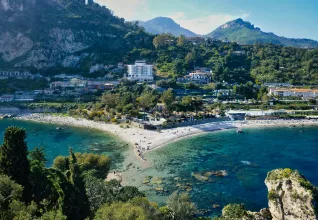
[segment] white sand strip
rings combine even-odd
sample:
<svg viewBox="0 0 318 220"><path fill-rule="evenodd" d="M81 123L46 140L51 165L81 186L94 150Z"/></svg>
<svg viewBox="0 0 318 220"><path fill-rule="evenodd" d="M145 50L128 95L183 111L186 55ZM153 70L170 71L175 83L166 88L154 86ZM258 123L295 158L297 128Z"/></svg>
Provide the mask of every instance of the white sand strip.
<svg viewBox="0 0 318 220"><path fill-rule="evenodd" d="M21 120L26 120L45 123L49 123L61 125L73 126L96 129L105 131L117 136L123 140L134 146L136 154L140 153L141 157L143 153L156 149L174 141L178 140L197 134L219 130L238 128L258 127L279 126L318 126L318 119L307 120L267 120L235 121L213 122L209 123L169 129L162 130L160 133L158 131L144 130L136 127L122 128L118 125L92 121L86 119L58 116L47 114L30 114L21 116L15 118Z"/></svg>

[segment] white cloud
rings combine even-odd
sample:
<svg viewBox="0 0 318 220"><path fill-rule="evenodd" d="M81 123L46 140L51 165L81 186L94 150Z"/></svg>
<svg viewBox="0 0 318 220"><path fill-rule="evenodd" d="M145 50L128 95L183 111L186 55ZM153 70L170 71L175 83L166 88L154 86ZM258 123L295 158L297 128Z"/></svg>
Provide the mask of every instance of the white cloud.
<svg viewBox="0 0 318 220"><path fill-rule="evenodd" d="M134 20L138 17L140 17L140 14L147 12L148 12L147 5L147 1L145 0L128 0L130 1L124 0L95 0L94 2L101 4L99 5L104 5L108 8L112 10L116 16L122 17L126 19L127 20Z"/></svg>
<svg viewBox="0 0 318 220"><path fill-rule="evenodd" d="M229 21L239 18L245 19L250 16L249 15L248 13L244 13L240 15L234 16L236 15L224 14L207 14L209 15L204 14L200 16L193 18L188 18L184 12L177 12L170 15L168 16L171 18L177 23L181 25L181 26L190 30L198 34L206 34L212 31L219 26Z"/></svg>

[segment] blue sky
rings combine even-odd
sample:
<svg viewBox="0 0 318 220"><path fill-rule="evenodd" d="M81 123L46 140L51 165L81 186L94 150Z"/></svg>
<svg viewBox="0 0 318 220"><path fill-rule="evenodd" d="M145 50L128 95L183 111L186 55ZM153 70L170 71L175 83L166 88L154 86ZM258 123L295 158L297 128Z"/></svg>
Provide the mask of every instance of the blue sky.
<svg viewBox="0 0 318 220"><path fill-rule="evenodd" d="M226 22L240 17L267 32L272 32L280 36L299 38L308 38L318 40L318 0L94 0L99 4L104 5L113 10L115 14L128 20L148 20L158 16L162 16L169 17L173 19L182 26L195 32L201 34L206 34L210 32L220 25Z"/></svg>

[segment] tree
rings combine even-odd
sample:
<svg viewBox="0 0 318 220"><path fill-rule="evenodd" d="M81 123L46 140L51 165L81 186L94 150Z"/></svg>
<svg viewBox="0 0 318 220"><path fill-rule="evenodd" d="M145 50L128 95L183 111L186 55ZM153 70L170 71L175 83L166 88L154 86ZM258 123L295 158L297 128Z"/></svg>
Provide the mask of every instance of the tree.
<svg viewBox="0 0 318 220"><path fill-rule="evenodd" d="M186 55L185 60L190 67L192 66L195 60L195 57L193 53L191 52L190 52Z"/></svg>
<svg viewBox="0 0 318 220"><path fill-rule="evenodd" d="M153 45L154 45L156 49L161 49L167 46L172 45L174 44L175 38L170 34L159 34L161 35L157 35L153 40Z"/></svg>
<svg viewBox="0 0 318 220"><path fill-rule="evenodd" d="M161 98L166 107L169 113L172 109L172 105L174 101L174 98L173 89L169 88L168 90L164 91Z"/></svg>
<svg viewBox="0 0 318 220"><path fill-rule="evenodd" d="M314 64L313 60L309 60L307 64L307 71L310 72L313 68L313 62Z"/></svg>
<svg viewBox="0 0 318 220"><path fill-rule="evenodd" d="M240 219L248 219L249 215L246 210L243 204L230 204L226 206L225 206L222 211L222 215L220 218L216 218L219 220L223 220Z"/></svg>
<svg viewBox="0 0 318 220"><path fill-rule="evenodd" d="M98 178L105 179L109 171L111 163L111 159L108 156L104 155L99 155L86 153L82 154L80 153L76 153L75 155L78 163L80 167L82 172L86 172L92 170L94 170L94 175Z"/></svg>
<svg viewBox="0 0 318 220"><path fill-rule="evenodd" d="M106 204L99 209L96 214L94 219L97 220L125 220L129 219L134 220L147 220L149 219L146 213L143 209L143 208L138 206L132 205L129 203L117 202L115 202L111 204L110 205Z"/></svg>
<svg viewBox="0 0 318 220"><path fill-rule="evenodd" d="M75 158L76 156L78 166L82 173L93 171L93 175L98 178L104 179L106 176L110 168L111 160L108 156L104 155L99 155L88 153L75 153ZM67 157L59 156L54 159L53 166L54 167L62 171L62 172L66 172L68 169L70 160L72 159L71 156Z"/></svg>
<svg viewBox="0 0 318 220"><path fill-rule="evenodd" d="M107 109L115 108L119 103L120 101L120 96L119 94L115 94L107 93L102 96L102 101L106 106Z"/></svg>
<svg viewBox="0 0 318 220"><path fill-rule="evenodd" d="M37 147L35 148L31 151L29 155L31 160L32 161L36 161L36 160L40 162L44 167L47 161L46 157L45 159L44 149L43 147L39 148Z"/></svg>
<svg viewBox="0 0 318 220"><path fill-rule="evenodd" d="M174 219L179 220L188 220L192 219L195 214L197 210L195 206L190 200L189 195L185 193L179 194L176 192L175 191L168 199L167 204L169 208L173 211L174 215Z"/></svg>
<svg viewBox="0 0 318 220"><path fill-rule="evenodd" d="M53 167L60 170L60 171L65 172L68 170L69 166L69 158L67 157L59 156L55 158L53 162Z"/></svg>
<svg viewBox="0 0 318 220"><path fill-rule="evenodd" d="M184 46L186 40L184 35L180 35L177 41L177 46L181 46L180 47Z"/></svg>
<svg viewBox="0 0 318 220"><path fill-rule="evenodd" d="M8 209L11 202L15 200L19 200L22 196L23 187L20 185L16 183L7 176L5 175L0 175L0 219L5 219L5 216L3 216Z"/></svg>
<svg viewBox="0 0 318 220"><path fill-rule="evenodd" d="M72 215L67 217L71 217L71 219L84 219L88 216L90 211L89 208L89 204L88 199L86 194L85 185L76 157L71 148L70 151L70 157L71 157L69 165L69 179L74 188L74 191L72 195L72 202L73 202L71 207L72 209L71 211Z"/></svg>
<svg viewBox="0 0 318 220"><path fill-rule="evenodd" d="M97 212L94 219L97 220L133 220L143 220L160 219L159 217L159 213L157 209L157 205L148 201L146 198L135 198L130 201L125 203L121 202L115 202L109 205L107 204L103 205Z"/></svg>
<svg viewBox="0 0 318 220"><path fill-rule="evenodd" d="M138 189L138 188L131 186L125 186L120 190L118 195L117 198L120 201L126 202L134 198L141 197L145 197L145 194L140 192Z"/></svg>
<svg viewBox="0 0 318 220"><path fill-rule="evenodd" d="M111 203L115 200L109 188L106 184L104 180L99 179L91 175L86 175L85 178L85 185L86 191L90 206L91 212L92 213L94 214L102 205L106 203L110 204Z"/></svg>
<svg viewBox="0 0 318 220"><path fill-rule="evenodd" d="M28 158L27 159L28 154L27 145L25 140L26 136L25 130L17 127L8 127L5 132L4 137L4 141L0 149L0 172L12 178L12 180L24 187L23 194L23 201L31 201L29 178L30 172L30 166Z"/></svg>
<svg viewBox="0 0 318 220"><path fill-rule="evenodd" d="M261 100L263 97L265 93L265 96L268 92L267 88L263 86L264 87L261 87L258 93L257 98L259 100Z"/></svg>
<svg viewBox="0 0 318 220"><path fill-rule="evenodd" d="M145 115L146 109L147 109L151 107L153 107L154 103L154 101L153 103L155 97L149 92L147 92L141 95L141 96L137 98L137 101L140 107L143 109Z"/></svg>

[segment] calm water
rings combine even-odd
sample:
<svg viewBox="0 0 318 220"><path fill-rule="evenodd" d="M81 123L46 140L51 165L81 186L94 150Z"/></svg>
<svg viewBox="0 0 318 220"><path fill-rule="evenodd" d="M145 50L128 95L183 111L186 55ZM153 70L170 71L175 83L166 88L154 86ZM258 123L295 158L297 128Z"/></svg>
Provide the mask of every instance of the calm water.
<svg viewBox="0 0 318 220"><path fill-rule="evenodd" d="M5 129L9 126L18 126L27 129L27 141L29 150L31 150L35 147L44 147L49 166L51 165L55 157L61 155L65 156L69 154L69 147L73 148L75 152L83 152L103 154L109 155L113 159L112 167L117 168L124 161L125 153L128 149L128 146L122 142L118 141L115 137L108 135L101 131L92 129L88 129L46 124L11 120L0 120L0 144L2 144L3 136ZM56 127L61 127L61 130L57 130Z"/></svg>
<svg viewBox="0 0 318 220"><path fill-rule="evenodd" d="M134 185L146 192L149 199L163 205L168 195L177 190L188 192L192 199L200 209L210 210L205 214L212 216L220 214L222 207L230 203L245 203L248 209L256 211L267 206L267 189L264 183L267 172L273 169L289 167L293 169L297 169L307 177L313 184L318 185L318 127L305 127L301 128L277 128L255 129L245 129L243 134L238 134L233 130L210 133L176 142L148 154L147 157L154 162L154 167L141 171L136 167L126 166L129 184ZM25 128L28 134L27 140L29 149L39 146L45 147L45 152L49 161L47 165L51 165L54 158L59 155L68 155L68 147L73 147L76 152L88 152L106 154L113 158L113 168L123 168L124 160L129 150L127 144L119 141L114 137L97 130L75 128L63 126L61 131L56 129L57 125L53 125L12 120L0 120L0 144L5 130L9 126L17 126ZM224 170L228 171L228 176L222 177L211 176L207 181L201 181L194 177L193 174L204 174L208 171ZM222 206L216 209L212 208L213 204L218 204Z"/></svg>
<svg viewBox="0 0 318 220"><path fill-rule="evenodd" d="M165 147L149 153L148 157L154 161L154 167L147 170L132 179L132 184L138 186L147 193L152 200L162 204L165 200L167 195L171 194L174 190L187 190L198 207L202 209L210 210L206 215L211 215L220 214L222 207L230 203L245 203L248 209L256 211L267 206L267 189L264 183L267 172L276 168L285 168L287 167L298 170L306 176L313 184L318 185L318 127L306 128L284 128L246 129L243 134L238 134L233 130L217 132L194 137L171 144ZM203 174L209 171L214 171L217 170L226 170L229 176L223 177L218 177L212 176L206 181L200 181L191 174L196 173ZM147 176L158 177L162 177L162 183L156 181L147 183ZM212 204L218 204L222 206L218 209L213 209ZM153 189L162 187L165 191L161 192ZM138 179L144 180L145 183L138 181Z"/></svg>

